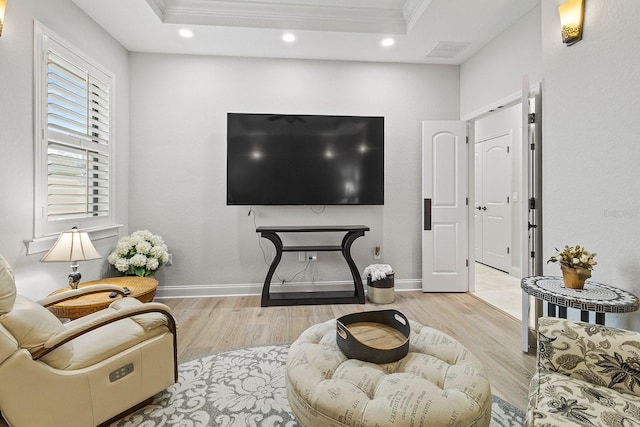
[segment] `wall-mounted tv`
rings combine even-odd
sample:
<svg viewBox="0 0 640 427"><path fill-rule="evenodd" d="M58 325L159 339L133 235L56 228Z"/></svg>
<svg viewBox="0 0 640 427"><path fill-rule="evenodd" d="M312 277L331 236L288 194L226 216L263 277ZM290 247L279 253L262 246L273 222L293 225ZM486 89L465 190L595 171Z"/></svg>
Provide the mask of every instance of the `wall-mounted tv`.
<svg viewBox="0 0 640 427"><path fill-rule="evenodd" d="M384 205L384 117L227 113L227 205Z"/></svg>

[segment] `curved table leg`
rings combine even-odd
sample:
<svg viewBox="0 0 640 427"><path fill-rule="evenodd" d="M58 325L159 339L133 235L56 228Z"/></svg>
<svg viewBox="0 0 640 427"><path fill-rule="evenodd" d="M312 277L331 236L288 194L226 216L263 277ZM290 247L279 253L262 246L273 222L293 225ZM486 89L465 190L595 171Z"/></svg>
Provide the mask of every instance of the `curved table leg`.
<svg viewBox="0 0 640 427"><path fill-rule="evenodd" d="M262 295L261 300L261 306L264 307L268 306L268 302L270 293L270 286L271 280L276 269L281 260L283 251L283 245L282 241L279 237L275 232L266 232L261 232L261 237L265 238L271 241L275 245L276 252L275 256L268 271L263 287Z"/></svg>
<svg viewBox="0 0 640 427"><path fill-rule="evenodd" d="M364 235L365 231L348 231L342 241L342 253L348 265L351 272L354 283L355 290L355 294L360 304L364 304L365 300L363 284L360 274L351 256L350 252L351 246L356 239Z"/></svg>

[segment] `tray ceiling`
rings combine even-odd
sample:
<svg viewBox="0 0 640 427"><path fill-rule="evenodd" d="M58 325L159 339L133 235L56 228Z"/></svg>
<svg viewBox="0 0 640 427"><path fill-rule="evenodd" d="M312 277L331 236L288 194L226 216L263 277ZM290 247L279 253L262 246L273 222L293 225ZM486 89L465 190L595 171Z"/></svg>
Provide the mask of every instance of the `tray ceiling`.
<svg viewBox="0 0 640 427"><path fill-rule="evenodd" d="M292 58L398 62L460 64L496 36L535 7L541 0L108 0L72 0L129 51L142 52ZM183 39L176 34L181 28L189 28L195 35L190 39ZM296 35L295 43L283 43L281 38L284 30ZM379 45L382 37L393 37L397 43L385 49ZM456 46L455 51L441 52L443 46Z"/></svg>

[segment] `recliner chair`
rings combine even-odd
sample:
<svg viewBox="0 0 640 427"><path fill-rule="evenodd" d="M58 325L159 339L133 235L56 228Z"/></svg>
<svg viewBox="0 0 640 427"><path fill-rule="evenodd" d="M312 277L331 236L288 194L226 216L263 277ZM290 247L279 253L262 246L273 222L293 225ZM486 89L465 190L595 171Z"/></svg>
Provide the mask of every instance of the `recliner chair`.
<svg viewBox="0 0 640 427"><path fill-rule="evenodd" d="M116 299L108 308L64 324L41 304L17 294L12 269L0 254L0 412L11 427L53 426L78 427L105 425L151 401L153 396L177 381L176 325L168 307L159 303L142 303L133 298ZM60 293L53 299L41 301L46 305L66 297ZM91 289L86 286L87 292L94 292L105 288Z"/></svg>

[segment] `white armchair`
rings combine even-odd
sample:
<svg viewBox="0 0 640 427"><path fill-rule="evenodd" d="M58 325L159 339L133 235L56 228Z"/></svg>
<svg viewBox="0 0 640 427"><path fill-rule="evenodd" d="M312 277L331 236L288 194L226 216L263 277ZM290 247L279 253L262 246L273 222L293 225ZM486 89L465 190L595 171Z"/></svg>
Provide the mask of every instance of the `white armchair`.
<svg viewBox="0 0 640 427"><path fill-rule="evenodd" d="M52 426L93 426L106 424L149 402L154 395L177 381L176 326L168 307L159 303L142 303L132 297L115 300L108 308L64 324L42 305L17 294L12 269L0 254L0 412L11 427ZM41 301L45 305L50 305L66 297L94 291L104 291L103 286L98 289L71 291L70 295L59 294Z"/></svg>

